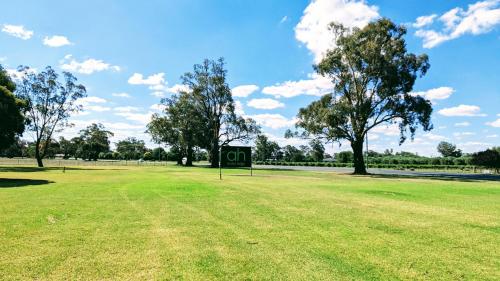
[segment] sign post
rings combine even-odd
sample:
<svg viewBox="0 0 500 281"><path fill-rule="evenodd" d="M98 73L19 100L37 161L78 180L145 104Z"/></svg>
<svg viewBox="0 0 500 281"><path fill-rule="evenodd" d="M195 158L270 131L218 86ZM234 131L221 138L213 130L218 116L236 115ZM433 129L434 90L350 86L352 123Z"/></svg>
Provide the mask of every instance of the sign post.
<svg viewBox="0 0 500 281"><path fill-rule="evenodd" d="M253 175L251 153L251 147L241 146L224 146L220 147L219 156L220 179L222 179L222 168L238 168L249 167L251 176Z"/></svg>

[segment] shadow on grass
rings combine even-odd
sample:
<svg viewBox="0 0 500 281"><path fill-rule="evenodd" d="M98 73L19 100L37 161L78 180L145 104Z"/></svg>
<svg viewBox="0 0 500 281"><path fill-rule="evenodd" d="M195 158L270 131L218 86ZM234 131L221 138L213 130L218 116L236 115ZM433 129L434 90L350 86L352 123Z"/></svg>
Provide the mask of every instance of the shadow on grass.
<svg viewBox="0 0 500 281"><path fill-rule="evenodd" d="M475 174L433 174L431 173L427 174L423 173L421 174L409 175L387 174L370 174L365 176L373 178L396 179L428 179L450 181L470 182L489 181L500 181L500 176L491 175Z"/></svg>
<svg viewBox="0 0 500 281"><path fill-rule="evenodd" d="M36 172L58 170L62 172L64 168L66 171L77 170L87 170L91 171L106 170L122 170L124 169L116 168L98 168L76 167L41 167L43 168L35 167L0 167L0 172Z"/></svg>
<svg viewBox="0 0 500 281"><path fill-rule="evenodd" d="M0 178L0 189L5 188L14 188L27 186L36 185L42 185L46 184L53 183L53 181L44 180L30 179L10 179Z"/></svg>

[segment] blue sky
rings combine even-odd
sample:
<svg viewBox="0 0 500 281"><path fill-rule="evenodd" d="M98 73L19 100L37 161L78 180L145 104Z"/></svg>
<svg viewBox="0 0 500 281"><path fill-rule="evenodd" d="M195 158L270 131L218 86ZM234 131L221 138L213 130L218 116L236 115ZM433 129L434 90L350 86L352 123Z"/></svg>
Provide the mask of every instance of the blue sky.
<svg viewBox="0 0 500 281"><path fill-rule="evenodd" d="M157 111L160 98L179 90L179 77L205 58L225 57L229 74L229 82L241 113L257 120L268 136L282 144L301 144L303 140L283 139L284 130L292 127L297 111L331 89L330 81L313 74L312 65L319 60L326 49L333 47L331 35L326 30L327 22L337 21L349 26L361 26L379 17L387 17L408 27L407 43L409 51L419 54L426 53L430 56L431 69L425 77L417 81L413 92L430 98L434 105L434 130L429 133L418 132L414 141L398 146L398 133L394 127L380 128L370 134L370 148L380 151L389 148L416 152L427 155L436 155L435 147L440 140L450 141L469 152L500 144L500 0L470 1L344 1L340 0L292 1L213 1L190 0L180 1L9 1L2 4L2 10L10 12L0 14L0 64L12 70L21 64L40 69L47 65L73 72L87 88L89 97L83 101L85 111L71 119L75 126L60 133L68 137L76 135L79 130L92 122L99 122L115 133L113 141L134 135L151 143L144 130L151 114ZM345 142L341 147L328 145L328 150L349 149Z"/></svg>

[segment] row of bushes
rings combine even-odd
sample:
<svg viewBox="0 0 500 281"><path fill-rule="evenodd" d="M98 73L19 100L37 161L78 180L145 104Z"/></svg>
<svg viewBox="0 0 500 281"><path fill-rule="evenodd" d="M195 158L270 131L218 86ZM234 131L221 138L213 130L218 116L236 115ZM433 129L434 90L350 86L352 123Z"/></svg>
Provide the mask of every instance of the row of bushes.
<svg viewBox="0 0 500 281"><path fill-rule="evenodd" d="M368 164L368 168L373 168L396 169L417 169L440 170L473 170L476 168L470 165L427 165L405 164ZM256 161L255 164L258 165L269 165L292 166L305 166L328 167L345 167L352 168L354 164L350 163L344 163L322 162L292 162L270 161Z"/></svg>

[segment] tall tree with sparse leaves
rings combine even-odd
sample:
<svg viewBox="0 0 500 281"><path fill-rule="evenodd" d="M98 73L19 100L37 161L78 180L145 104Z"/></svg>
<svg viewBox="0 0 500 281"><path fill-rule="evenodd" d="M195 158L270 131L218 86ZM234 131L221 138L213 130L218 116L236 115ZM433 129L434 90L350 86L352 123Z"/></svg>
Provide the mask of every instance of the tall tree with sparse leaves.
<svg viewBox="0 0 500 281"><path fill-rule="evenodd" d="M62 82L60 76L56 71L49 66L42 71L38 72L22 65L17 71L22 74L17 78L21 79L17 86L16 92L19 97L26 101L27 105L27 129L33 133L35 144L35 156L39 167L43 167L43 163L42 159L46 156L53 133L63 129L71 125L68 120L71 114L80 111L82 106L77 103L78 99L86 96L86 90L84 86L77 83L77 79L69 72L62 72Z"/></svg>
<svg viewBox="0 0 500 281"><path fill-rule="evenodd" d="M330 78L335 85L333 93L325 95L319 100L299 110L297 127L303 129L302 133L295 133L306 137L311 135L331 141L337 141L346 140L350 142L354 157L355 174L366 174L366 169L363 157L363 145L366 134L375 127L385 124L398 124L400 131L400 143L405 142L408 131L412 139L419 125L426 131L432 130L431 118L432 108L430 101L418 96L411 94L415 80L425 74L430 67L427 55L416 55L408 52L404 38L406 31L405 26L398 26L387 19L381 19L370 23L362 29L358 28L349 29L339 24L333 23L329 26L335 37L337 47L328 51L325 58L314 68L319 74Z"/></svg>
<svg viewBox="0 0 500 281"><path fill-rule="evenodd" d="M201 121L204 125L203 136L203 141L201 141L201 147L207 149L212 167L218 167L218 160L219 147L230 143L234 141L247 142L259 132L259 128L254 120L237 115L235 111L235 103L232 96L230 88L226 80L227 72L224 61L221 57L218 61L208 60L204 60L202 64L197 64L193 66L193 71L185 74L181 77L184 85L190 89L188 94L190 101L197 111L201 116Z"/></svg>

